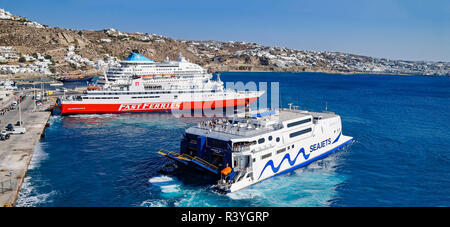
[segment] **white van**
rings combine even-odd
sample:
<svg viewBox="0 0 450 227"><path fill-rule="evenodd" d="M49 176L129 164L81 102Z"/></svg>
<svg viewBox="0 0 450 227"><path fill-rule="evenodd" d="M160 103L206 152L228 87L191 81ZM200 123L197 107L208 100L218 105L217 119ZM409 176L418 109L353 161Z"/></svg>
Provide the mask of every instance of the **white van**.
<svg viewBox="0 0 450 227"><path fill-rule="evenodd" d="M24 134L26 132L26 128L16 128L18 127L14 128L12 132L10 133L15 134Z"/></svg>

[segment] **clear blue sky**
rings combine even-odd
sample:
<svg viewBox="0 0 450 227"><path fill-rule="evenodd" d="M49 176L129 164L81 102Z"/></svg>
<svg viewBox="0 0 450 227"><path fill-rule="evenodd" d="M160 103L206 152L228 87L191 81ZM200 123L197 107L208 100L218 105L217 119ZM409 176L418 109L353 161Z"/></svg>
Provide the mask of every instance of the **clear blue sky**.
<svg viewBox="0 0 450 227"><path fill-rule="evenodd" d="M23 16L42 24L64 28L100 30L106 28L115 28L121 31L154 33L178 39L234 41L255 42L264 45L285 47L303 50L335 51L395 59L445 61L450 61L450 0L310 0L228 0L224 1L204 0L162 0L158 1L144 0L69 0L0 0L0 7L16 15Z"/></svg>

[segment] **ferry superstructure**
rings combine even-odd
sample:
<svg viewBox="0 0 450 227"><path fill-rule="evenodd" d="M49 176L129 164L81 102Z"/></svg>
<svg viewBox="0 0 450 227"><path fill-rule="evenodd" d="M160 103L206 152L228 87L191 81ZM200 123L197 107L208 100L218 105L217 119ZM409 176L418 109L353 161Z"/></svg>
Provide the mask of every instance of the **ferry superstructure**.
<svg viewBox="0 0 450 227"><path fill-rule="evenodd" d="M269 178L306 165L316 160L324 157L351 141L353 138L342 134L341 116L331 112L312 112L289 109L275 110L243 117L223 118L208 120L187 129L181 141L180 153L165 151L158 152L165 157L176 161L178 165L197 168L216 174L219 179L214 188L219 191L225 193L234 192Z"/></svg>
<svg viewBox="0 0 450 227"><path fill-rule="evenodd" d="M99 81L100 85L110 81L127 80L132 77L136 76L144 78L148 78L169 76L181 78L192 78L203 79L208 76L207 70L198 65L188 61L180 54L177 61L170 61L167 57L164 62L156 62L138 53L131 53L124 61L120 61L118 66L111 67L105 72L106 76L101 78Z"/></svg>
<svg viewBox="0 0 450 227"><path fill-rule="evenodd" d="M81 95L65 96L57 101L63 114L85 114L108 113L140 112L159 111L185 111L199 109L205 110L229 107L245 106L250 104L260 97L264 93L261 91L238 91L230 89L225 89L223 83L220 79L212 80L212 74L209 74L199 66L195 65L201 74L185 74L180 70L172 74L158 74L146 75L150 72L144 72L136 74L137 68L132 75L122 75L111 80L107 74L105 77L106 83L101 86L90 86L86 92ZM128 59L133 62L137 59L142 60L146 57L133 52ZM170 71L162 71L161 72L167 73Z"/></svg>

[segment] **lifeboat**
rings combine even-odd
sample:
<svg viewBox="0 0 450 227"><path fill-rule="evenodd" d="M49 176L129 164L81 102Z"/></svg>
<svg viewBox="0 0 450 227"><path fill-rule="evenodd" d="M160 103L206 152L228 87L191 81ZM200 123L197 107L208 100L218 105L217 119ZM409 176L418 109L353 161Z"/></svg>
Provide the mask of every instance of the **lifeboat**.
<svg viewBox="0 0 450 227"><path fill-rule="evenodd" d="M228 167L224 168L221 172L221 174L226 176L230 174L232 172L232 168L231 167Z"/></svg>

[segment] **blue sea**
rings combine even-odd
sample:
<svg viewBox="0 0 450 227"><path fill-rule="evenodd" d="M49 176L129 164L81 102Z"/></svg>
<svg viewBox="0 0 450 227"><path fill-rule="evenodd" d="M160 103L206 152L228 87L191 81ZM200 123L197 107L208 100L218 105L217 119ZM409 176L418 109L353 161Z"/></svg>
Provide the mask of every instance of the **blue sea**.
<svg viewBox="0 0 450 227"><path fill-rule="evenodd" d="M161 148L178 151L179 141L184 129L199 122L199 118L174 118L170 113L140 114L119 114L64 116L52 116L44 137L37 146L17 202L18 206L326 206L450 206L450 77L436 77L377 75L339 75L316 73L235 73L221 73L222 81L279 82L282 106L293 103L303 109L320 112L326 108L341 115L343 123L343 134L355 137L354 141L325 158L289 173L268 180L232 194L224 195L214 193L202 178L189 173L185 176L166 176L158 173L158 169L167 161L155 153Z"/></svg>

